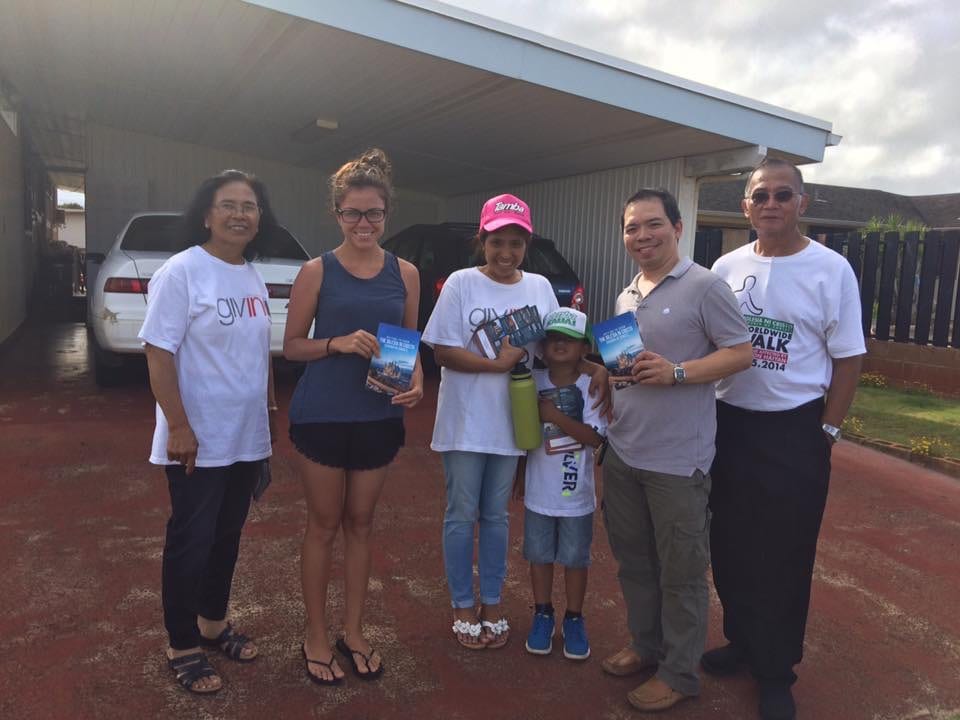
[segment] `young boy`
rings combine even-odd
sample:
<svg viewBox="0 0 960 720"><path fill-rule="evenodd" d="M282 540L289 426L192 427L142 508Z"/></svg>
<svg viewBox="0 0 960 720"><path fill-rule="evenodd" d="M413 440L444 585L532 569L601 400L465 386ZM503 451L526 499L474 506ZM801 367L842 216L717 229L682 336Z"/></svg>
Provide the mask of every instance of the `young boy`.
<svg viewBox="0 0 960 720"><path fill-rule="evenodd" d="M533 654L546 655L551 652L555 625L554 610L551 600L554 562L565 567L566 607L562 628L565 658L584 661L591 654L582 612L590 555L596 499L593 475L595 450L604 442L605 422L587 400L590 377L579 373L576 367L591 345L586 314L563 307L549 314L544 321L546 337L542 342L542 357L548 369L532 371L541 395L539 409L545 432L544 445L527 453L525 473L518 476L518 494L525 500L524 556L530 563L535 609L533 624L526 642L526 649ZM582 422L559 409L556 402L575 415L582 415Z"/></svg>

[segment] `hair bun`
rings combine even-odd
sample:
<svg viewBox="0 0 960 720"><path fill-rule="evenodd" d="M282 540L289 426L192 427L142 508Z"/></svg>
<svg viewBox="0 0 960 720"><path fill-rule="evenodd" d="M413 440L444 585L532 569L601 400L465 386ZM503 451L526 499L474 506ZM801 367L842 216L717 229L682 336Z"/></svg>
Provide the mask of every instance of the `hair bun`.
<svg viewBox="0 0 960 720"><path fill-rule="evenodd" d="M357 161L358 165L362 165L377 168L385 179L390 179L392 175L392 165L385 152L378 148L370 148L363 153Z"/></svg>

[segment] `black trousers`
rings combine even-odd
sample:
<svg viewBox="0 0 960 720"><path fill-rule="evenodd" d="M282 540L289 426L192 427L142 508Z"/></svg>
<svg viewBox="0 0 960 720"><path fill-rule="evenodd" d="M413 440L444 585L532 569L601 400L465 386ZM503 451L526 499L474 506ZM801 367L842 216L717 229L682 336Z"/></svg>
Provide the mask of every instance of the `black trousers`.
<svg viewBox="0 0 960 720"><path fill-rule="evenodd" d="M724 612L724 635L744 652L753 674L761 681L794 683L793 666L801 661L817 541L829 486L831 443L821 428L824 401L820 399L783 412L752 412L718 401L717 455L713 467L711 545L713 578Z"/></svg>
<svg viewBox="0 0 960 720"><path fill-rule="evenodd" d="M239 549L240 537L248 512L260 462L239 462L229 466L196 468L188 477L182 465L170 465L166 468L172 511L167 525L162 564L162 596L164 620L171 648L181 650L198 646L200 638L197 615L213 620L225 619L233 576Z"/></svg>

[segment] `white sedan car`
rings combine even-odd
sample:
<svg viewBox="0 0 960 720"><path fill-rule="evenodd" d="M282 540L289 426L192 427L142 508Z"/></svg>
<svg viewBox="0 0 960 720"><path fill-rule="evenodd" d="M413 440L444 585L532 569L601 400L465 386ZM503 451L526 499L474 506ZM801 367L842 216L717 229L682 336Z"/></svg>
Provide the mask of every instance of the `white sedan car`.
<svg viewBox="0 0 960 720"><path fill-rule="evenodd" d="M178 249L177 230L181 215L174 212L144 212L135 214L120 233L88 285L87 321L96 381L101 387L115 384L121 375L120 371L126 357L144 352L141 342L137 337L145 316L149 278ZM262 255L252 261L267 286L272 321L271 336L271 353L276 356L281 355L287 311L292 284L302 264L309 259L309 255L295 238L282 226L273 236L264 238ZM100 257L88 253L88 266Z"/></svg>

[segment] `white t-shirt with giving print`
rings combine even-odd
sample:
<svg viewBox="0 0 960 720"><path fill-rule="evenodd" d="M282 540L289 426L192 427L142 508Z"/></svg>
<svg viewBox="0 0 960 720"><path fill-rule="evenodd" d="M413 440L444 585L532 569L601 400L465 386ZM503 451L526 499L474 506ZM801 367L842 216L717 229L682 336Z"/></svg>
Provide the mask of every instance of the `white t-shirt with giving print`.
<svg viewBox="0 0 960 720"><path fill-rule="evenodd" d="M743 409L763 411L788 410L824 396L832 380L832 360L866 353L861 323L861 309L857 280L847 260L841 255L811 239L803 250L793 255L780 257L757 256L753 242L720 258L712 269L731 286L747 323L753 346L753 366L717 383L717 398Z"/></svg>
<svg viewBox="0 0 960 720"><path fill-rule="evenodd" d="M464 373L443 367L431 448L439 452L455 450L504 455L523 455L524 451L517 448L514 440L508 391L509 373ZM453 272L445 283L422 336L423 341L431 346L439 345L464 348L481 355L473 341L476 328L487 321L528 305L536 306L542 318L559 307L551 285L545 277L525 271L518 283L504 284L490 279L476 267ZM529 366L536 351L536 342L526 346Z"/></svg>
<svg viewBox="0 0 960 720"><path fill-rule="evenodd" d="M594 479L594 448L587 446L575 451L548 455L542 446L527 453L524 501L527 508L539 514L554 517L579 517L593 512L596 508L596 493ZM593 403L588 396L590 377L582 373L576 383L584 399L582 422L604 435L606 431L606 424L598 410L591 407ZM538 369L532 372L538 391L557 387L550 381L548 370Z"/></svg>
<svg viewBox="0 0 960 720"><path fill-rule="evenodd" d="M248 261L240 265L228 264L196 245L170 258L152 277L149 284L147 313L139 337L143 342L173 353L182 404L199 445L196 465L200 467L221 467L240 461L255 461L271 456L267 396L270 321L266 286L256 269ZM167 457L168 424L158 403L150 463L162 465L174 464Z"/></svg>

